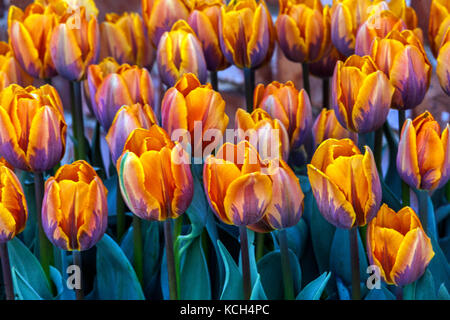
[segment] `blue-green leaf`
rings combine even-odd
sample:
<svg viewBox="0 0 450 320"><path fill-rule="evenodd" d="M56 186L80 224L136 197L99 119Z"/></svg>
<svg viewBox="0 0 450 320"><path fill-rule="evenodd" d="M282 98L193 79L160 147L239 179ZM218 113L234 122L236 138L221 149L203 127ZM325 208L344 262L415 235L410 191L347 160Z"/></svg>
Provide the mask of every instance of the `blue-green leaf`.
<svg viewBox="0 0 450 320"><path fill-rule="evenodd" d="M43 298L38 294L21 274L13 267L12 268L12 279L15 293L16 299L21 300L43 300Z"/></svg>
<svg viewBox="0 0 450 320"><path fill-rule="evenodd" d="M251 295L250 300L268 300L261 282L259 274L258 275L254 284Z"/></svg>
<svg viewBox="0 0 450 320"><path fill-rule="evenodd" d="M319 300L325 287L329 280L332 274L328 272L324 272L323 274L313 281L306 285L304 289L298 294L296 299L299 300Z"/></svg>
<svg viewBox="0 0 450 320"><path fill-rule="evenodd" d="M242 276L240 271L235 262L223 244L218 239L218 245L220 253L225 269L225 280L222 291L220 299L223 300L243 300L243 289Z"/></svg>
<svg viewBox="0 0 450 320"><path fill-rule="evenodd" d="M449 215L450 213L450 204L448 204L442 206L436 210L436 221L438 224L445 220Z"/></svg>
<svg viewBox="0 0 450 320"><path fill-rule="evenodd" d="M424 274L421 278L417 280L415 290L415 299L418 300L434 300L438 297L436 297L436 292L434 280L432 275L431 272L427 269Z"/></svg>
<svg viewBox="0 0 450 320"><path fill-rule="evenodd" d="M438 291L438 299L443 300L450 300L450 295L444 283L442 283Z"/></svg>

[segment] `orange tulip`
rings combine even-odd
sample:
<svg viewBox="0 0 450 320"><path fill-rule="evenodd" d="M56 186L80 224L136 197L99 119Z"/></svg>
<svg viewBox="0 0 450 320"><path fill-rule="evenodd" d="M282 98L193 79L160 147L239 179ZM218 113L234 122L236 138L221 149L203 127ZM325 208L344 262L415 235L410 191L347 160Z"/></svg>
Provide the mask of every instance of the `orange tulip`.
<svg viewBox="0 0 450 320"><path fill-rule="evenodd" d="M2 157L0 157L0 166L5 166L12 170L14 170L14 167L6 161L6 159Z"/></svg>
<svg viewBox="0 0 450 320"><path fill-rule="evenodd" d="M0 213L0 243L4 243L12 239L24 230L28 216L27 204L21 184L14 172L6 166L2 164L0 167L0 204L1 208Z"/></svg>
<svg viewBox="0 0 450 320"><path fill-rule="evenodd" d="M307 168L312 190L320 212L327 221L339 228L351 229L356 226L364 226L374 218L381 204L381 185L373 155L371 149L366 146L364 156L351 139L338 140L334 139L327 139L317 149L311 161Z"/></svg>
<svg viewBox="0 0 450 320"><path fill-rule="evenodd" d="M134 12L130 13L126 12L121 15L113 13L106 14L105 21L101 24L100 28L102 36L101 38L102 42L100 54L100 58L112 57L120 63L127 63L138 66L151 68L155 57L155 51L148 39L147 30L144 22L141 16Z"/></svg>
<svg viewBox="0 0 450 320"><path fill-rule="evenodd" d="M231 0L228 5L221 8L221 15L219 21L219 38L223 54L228 61L240 68L257 68L266 62L270 60L274 48L275 32L271 16L264 0L240 0L242 1Z"/></svg>
<svg viewBox="0 0 450 320"><path fill-rule="evenodd" d="M152 109L148 104L142 105L140 103L128 106L124 106L118 110L111 126L106 136L106 140L110 150L113 162L115 163L122 153L125 144L128 137L134 129L141 128L148 129L157 122L156 118Z"/></svg>
<svg viewBox="0 0 450 320"><path fill-rule="evenodd" d="M432 0L430 10L428 36L431 48L434 56L437 57L439 50L445 42L445 35L450 26L450 2L446 0Z"/></svg>
<svg viewBox="0 0 450 320"><path fill-rule="evenodd" d="M320 0L315 0L311 1L305 0L279 0L280 11L276 23L276 27L278 42L282 50L288 59L295 62L314 62L320 60L329 49L330 45L330 15L329 6L322 7Z"/></svg>
<svg viewBox="0 0 450 320"><path fill-rule="evenodd" d="M169 86L173 86L180 78L184 73L192 73L196 75L200 82L205 83L207 79L207 75L206 62L203 53L201 44L193 31L186 21L180 20L174 24L171 30L163 34L160 40L157 51L157 58L159 74L163 82Z"/></svg>
<svg viewBox="0 0 450 320"><path fill-rule="evenodd" d="M92 167L86 162L82 160L60 167L57 171L54 177L50 177L45 184L45 191L42 208L42 226L49 240L56 246L61 249L71 251L75 250L80 251L87 250L94 246L103 236L107 227L108 212L107 203L107 190L100 178Z"/></svg>
<svg viewBox="0 0 450 320"><path fill-rule="evenodd" d="M413 282L420 278L434 255L434 253L430 239L426 234L419 219L413 209L409 207L404 207L397 213L385 204L383 204L375 218L369 223L367 231L367 250L370 263L379 267L381 276L386 283L398 286L404 286Z"/></svg>
<svg viewBox="0 0 450 320"><path fill-rule="evenodd" d="M108 131L113 121L117 111L124 105L131 105L137 103L153 105L154 94L152 81L149 72L144 68L140 68L136 66L131 66L127 64L119 65L113 58L107 58L97 65L92 65L88 67L87 78L85 85L85 90L90 100L93 113L104 129Z"/></svg>
<svg viewBox="0 0 450 320"><path fill-rule="evenodd" d="M312 130L314 141L316 147L320 145L324 141L331 138L336 139L341 139L348 138L352 140L357 144L358 137L357 133L347 130L341 126L337 119L333 110L322 109L321 113L319 115L316 119Z"/></svg>
<svg viewBox="0 0 450 320"><path fill-rule="evenodd" d="M132 212L140 218L148 220L162 221L171 218L176 218L185 212L191 202L193 195L193 182L188 155L179 143L173 143L166 132L160 126L154 125L149 130L137 129L132 132L127 141L122 155L117 162L117 168L119 176L120 187L124 200Z"/></svg>
<svg viewBox="0 0 450 320"><path fill-rule="evenodd" d="M23 170L39 172L51 169L61 160L65 151L65 143L67 126L64 119L61 100L56 90L51 86L47 85L37 88L31 86L24 88L14 84L0 92L0 155L16 168Z"/></svg>
<svg viewBox="0 0 450 320"><path fill-rule="evenodd" d="M224 143L215 156L209 155L206 159L203 171L203 179L205 191L210 206L217 217L227 224L232 224L238 226L246 226L254 224L260 221L263 217L272 200L272 190L273 186L270 176L263 173L266 169L260 158L256 149L246 141L242 141L236 145L229 143Z"/></svg>
<svg viewBox="0 0 450 320"><path fill-rule="evenodd" d="M265 87L261 84L257 85L254 94L254 104L255 108L260 108L266 111L273 119L277 119L281 121L287 130L290 137L290 145L291 149L296 149L303 143L311 130L312 122L312 112L310 100L305 90L298 91L290 80L284 84L274 81Z"/></svg>
<svg viewBox="0 0 450 320"><path fill-rule="evenodd" d="M439 124L427 110L413 120L409 119L404 123L401 134L398 148L397 159L397 168L401 177L407 184L413 188L423 189L431 191L446 184L450 177L450 141L449 137L450 127L449 123L441 134Z"/></svg>
<svg viewBox="0 0 450 320"><path fill-rule="evenodd" d="M25 86L31 85L33 81L32 77L27 74L22 68L14 57L10 47L6 42L0 42L0 91L10 85L15 83L20 85Z"/></svg>
<svg viewBox="0 0 450 320"><path fill-rule="evenodd" d="M96 8L95 0L34 0L34 2L44 6L54 5L58 3L61 4L66 7L69 6L68 14L74 11L79 10L80 7L84 7L86 10L86 16L88 17L93 16L97 17L99 13L99 11L97 7Z"/></svg>
<svg viewBox="0 0 450 320"><path fill-rule="evenodd" d="M449 27L445 36L443 44L439 51L437 59L437 63L436 72L441 86L446 93L446 94L450 96L450 27Z"/></svg>

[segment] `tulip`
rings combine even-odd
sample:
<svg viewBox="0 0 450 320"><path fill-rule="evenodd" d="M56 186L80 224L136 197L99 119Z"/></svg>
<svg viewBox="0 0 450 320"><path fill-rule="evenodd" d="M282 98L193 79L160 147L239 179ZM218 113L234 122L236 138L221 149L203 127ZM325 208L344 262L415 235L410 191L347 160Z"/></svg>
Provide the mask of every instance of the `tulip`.
<svg viewBox="0 0 450 320"><path fill-rule="evenodd" d="M275 32L271 16L264 0L240 0L242 1L231 0L228 5L221 8L221 13L219 21L219 36L221 48L224 55L228 62L235 65L240 68L255 69L271 59L274 47Z"/></svg>
<svg viewBox="0 0 450 320"><path fill-rule="evenodd" d="M191 5L189 0L142 0L142 9L143 17L148 29L148 34L154 48L158 46L160 39L164 32L168 31L172 28L173 24L179 20L187 20L191 9Z"/></svg>
<svg viewBox="0 0 450 320"><path fill-rule="evenodd" d="M324 56L322 59L316 62L309 64L309 70L311 74L317 77L324 78L328 78L332 77L335 67L338 61L343 60L345 61L345 57L333 46Z"/></svg>
<svg viewBox="0 0 450 320"><path fill-rule="evenodd" d="M279 0L280 9L276 24L276 29L278 41L280 47L288 59L295 62L314 62L320 60L328 50L330 45L330 17L329 6L322 7L320 0L309 1L301 0L292 1L288 0Z"/></svg>
<svg viewBox="0 0 450 320"><path fill-rule="evenodd" d="M351 229L356 226L363 226L370 222L376 214L381 204L381 185L372 151L366 145L364 156L351 139L328 139L318 147L307 170L312 190L320 212L327 221L339 228Z"/></svg>
<svg viewBox="0 0 450 320"><path fill-rule="evenodd" d="M113 162L115 163L122 153L125 144L128 137L134 129L141 128L148 129L157 122L156 118L152 109L149 105L142 105L138 103L130 106L124 106L117 112L112 124L106 136L106 140L110 150Z"/></svg>
<svg viewBox="0 0 450 320"><path fill-rule="evenodd" d="M75 250L80 251L87 250L94 246L103 236L107 227L108 212L107 203L107 190L100 178L89 164L83 160L59 167L54 177L50 177L45 184L45 191L42 209L42 224L46 235L51 242L60 249L71 251Z"/></svg>
<svg viewBox="0 0 450 320"><path fill-rule="evenodd" d="M176 218L185 212L192 200L193 194L193 180L190 168L188 155L179 143L173 143L165 130L155 124L149 129L136 129L130 135L125 145L123 153L116 163L119 176L120 187L124 200L132 212L138 217L146 220L163 221L169 218Z"/></svg>
<svg viewBox="0 0 450 320"><path fill-rule="evenodd" d="M106 14L105 21L101 24L100 28L102 36L102 42L100 56L103 58L110 56L117 60L120 63L127 63L138 66L151 68L155 57L155 50L149 41L144 21L138 13L130 13L126 12L121 15L113 13Z"/></svg>
<svg viewBox="0 0 450 320"><path fill-rule="evenodd" d="M117 111L124 105L131 105L137 103L153 105L153 84L149 72L144 68L140 68L136 66L131 66L127 64L118 65L112 58L107 58L97 65L92 65L88 67L87 76L87 81L84 86L91 103L92 111L103 128L108 131L113 121Z"/></svg>
<svg viewBox="0 0 450 320"><path fill-rule="evenodd" d="M413 282L420 278L434 255L434 253L430 239L426 234L419 219L413 209L409 207L405 207L396 213L384 203L375 218L368 224L367 235L367 251L369 260L371 265L375 265L379 267L381 277L388 284L399 286L404 286Z"/></svg>
<svg viewBox="0 0 450 320"><path fill-rule="evenodd" d="M432 67L426 56L426 53L420 40L411 30L405 30L401 32L394 30L382 39L378 38L374 40L372 44L371 55L377 67L389 77L391 83L395 88L391 106L401 110L413 108L420 104L424 98L430 83Z"/></svg>
<svg viewBox="0 0 450 320"><path fill-rule="evenodd" d="M65 150L65 143L67 126L64 119L61 100L56 90L51 86L47 85L37 88L31 86L24 88L14 84L0 92L0 155L16 168L27 171L40 172L53 168L63 157Z"/></svg>
<svg viewBox="0 0 450 320"><path fill-rule="evenodd" d="M202 45L204 55L206 63L207 69L211 71L218 71L227 68L229 65L224 56L220 47L219 38L219 19L221 12L221 8L224 3L220 0L205 0L201 1L197 1L193 10L190 14L187 21L196 34Z"/></svg>
<svg viewBox="0 0 450 320"><path fill-rule="evenodd" d="M430 10L429 24L428 35L430 46L434 56L437 57L439 50L445 42L445 36L450 25L450 2L446 0L432 0Z"/></svg>
<svg viewBox="0 0 450 320"><path fill-rule="evenodd" d="M0 202L2 209L0 212L0 243L2 244L12 239L24 230L28 215L27 203L25 197L23 189L17 177L13 171L3 164L0 167Z"/></svg>
<svg viewBox="0 0 450 320"><path fill-rule="evenodd" d="M79 10L79 8L83 7L87 10L85 12L87 18L88 17L93 16L97 17L99 13L99 11L96 6L95 1L96 0L34 0L35 3L38 3L43 6L46 6L63 3L64 6L68 9L68 13L70 13L74 11L75 10Z"/></svg>
<svg viewBox="0 0 450 320"><path fill-rule="evenodd" d="M13 170L14 170L14 167L6 161L6 159L2 157L0 157L0 166L5 166L10 169Z"/></svg>
<svg viewBox="0 0 450 320"><path fill-rule="evenodd" d="M0 91L10 85L15 83L20 85L25 86L31 85L33 81L32 77L27 74L20 66L16 59L14 57L10 47L6 42L0 42Z"/></svg>
<svg viewBox="0 0 450 320"><path fill-rule="evenodd" d="M358 135L354 132L347 130L341 126L337 119L334 110L323 109L319 115L316 119L313 126L312 132L315 146L318 146L324 141L331 138L334 139L343 139L348 138L353 140L356 144L358 140Z"/></svg>
<svg viewBox="0 0 450 320"><path fill-rule="evenodd" d="M173 86L180 78L184 73L192 73L196 75L200 82L205 83L207 79L207 72L205 59L203 53L201 44L191 27L183 19L174 24L170 32L165 32L162 36L158 45L157 54L158 69L162 80L167 86Z"/></svg>
<svg viewBox="0 0 450 320"><path fill-rule="evenodd" d="M401 178L411 187L431 191L446 184L450 177L450 143L449 134L450 130L449 123L441 134L439 124L427 110L413 120L407 119L402 129L399 144L397 156L397 168Z"/></svg>
<svg viewBox="0 0 450 320"><path fill-rule="evenodd" d="M446 93L446 94L450 96L450 26L446 34L444 42L439 52L437 59L437 63L436 72L441 86Z"/></svg>
<svg viewBox="0 0 450 320"><path fill-rule="evenodd" d="M242 141L236 145L230 143L226 143L220 148L215 156L209 155L206 159L203 170L203 179L205 191L210 206L219 219L225 223L240 226L246 226L254 224L261 220L272 200L272 191L273 187L271 177L265 174L266 169L256 149L246 141Z"/></svg>
<svg viewBox="0 0 450 320"><path fill-rule="evenodd" d="M267 112L259 108L254 110L251 114L240 108L236 111L235 120L235 124L238 135L238 141L248 140L258 151L263 160L268 159L276 158L280 157L287 161L289 154L289 147L290 145L289 136L286 129L280 120L271 118Z"/></svg>
<svg viewBox="0 0 450 320"><path fill-rule="evenodd" d="M169 134L173 140L177 140L173 136L182 131L188 135L187 140L194 149L194 156L199 158L197 152L203 151L212 137L207 135L214 134L218 138L209 145L216 147L219 141L218 140L222 138L229 121L229 119L225 112L225 102L219 92L214 91L210 84L202 85L195 75L187 73L182 76L175 86L166 91L161 104L161 120L162 126ZM183 136L184 143L186 141Z"/></svg>
<svg viewBox="0 0 450 320"><path fill-rule="evenodd" d="M368 56L360 57L354 54L344 62L338 60L334 73L332 83L332 104L337 118L339 122L345 129L360 133L365 133L377 130L382 126L386 119L389 112L393 94L395 90L388 78L382 71L378 70L372 59Z"/></svg>
<svg viewBox="0 0 450 320"><path fill-rule="evenodd" d="M297 149L305 140L311 130L312 122L312 112L310 100L308 94L303 89L299 92L290 80L284 84L274 81L265 87L262 83L256 87L254 95L254 102L255 108L260 108L266 111L274 119L280 120L287 130L290 138L290 149Z"/></svg>

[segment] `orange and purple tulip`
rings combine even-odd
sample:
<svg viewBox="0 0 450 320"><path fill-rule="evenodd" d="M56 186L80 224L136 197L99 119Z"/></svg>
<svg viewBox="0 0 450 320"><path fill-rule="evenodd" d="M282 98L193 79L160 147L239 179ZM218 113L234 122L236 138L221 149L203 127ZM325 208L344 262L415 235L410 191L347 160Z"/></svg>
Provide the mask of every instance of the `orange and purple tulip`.
<svg viewBox="0 0 450 320"><path fill-rule="evenodd" d="M88 250L96 244L103 236L106 230L108 217L107 196L107 190L102 181L93 168L86 162L82 160L60 167L54 176L49 178L45 184L45 190L42 208L42 226L49 240L57 247L64 250L71 251L75 250L80 251Z"/></svg>
<svg viewBox="0 0 450 320"><path fill-rule="evenodd" d="M274 49L274 42L276 36L271 16L264 0L240 0L242 1L231 0L228 5L221 8L221 13L219 21L219 36L221 48L224 55L228 62L235 65L239 68L255 69L270 60Z"/></svg>
<svg viewBox="0 0 450 320"><path fill-rule="evenodd" d="M170 31L164 33L161 37L157 50L157 63L160 76L163 82L168 86L173 86L180 78L183 74L190 73L195 74L201 83L205 83L207 79L207 72L206 63L201 44L195 33L186 21L180 20L175 23Z"/></svg>
<svg viewBox="0 0 450 320"><path fill-rule="evenodd" d="M127 139L134 129L141 128L148 129L157 122L155 115L152 109L148 104L142 105L139 103L129 106L124 106L119 109L105 138L108 144L111 153L112 161L115 163L122 153Z"/></svg>
<svg viewBox="0 0 450 320"><path fill-rule="evenodd" d="M303 89L299 92L290 80L284 84L275 81L266 86L262 84L257 85L254 94L254 104L255 108L260 108L266 111L273 119L277 119L281 121L287 130L290 138L290 145L291 149L297 149L305 140L309 134L312 126L312 110L310 100L308 94Z"/></svg>
<svg viewBox="0 0 450 320"><path fill-rule="evenodd" d="M315 146L318 146L324 141L331 138L336 139L343 139L348 138L352 140L356 143L358 142L358 134L354 132L347 130L341 126L337 119L334 110L323 109L319 115L316 119L312 129L312 132Z"/></svg>
<svg viewBox="0 0 450 320"><path fill-rule="evenodd" d="M292 61L301 63L306 62L314 62L320 60L329 49L330 45L330 10L329 6L322 7L320 0L307 1L305 0L279 0L279 4L280 8L278 17L275 24L276 28L278 43L287 58Z"/></svg>
<svg viewBox="0 0 450 320"><path fill-rule="evenodd" d="M47 85L37 88L31 86L24 88L14 84L0 92L0 155L16 168L28 171L40 172L48 170L55 166L63 157L65 150L66 131L67 127L64 118L61 100L56 90L51 86Z"/></svg>
<svg viewBox="0 0 450 320"><path fill-rule="evenodd" d="M0 166L0 204L2 209L0 211L0 243L4 243L12 239L24 230L28 216L28 210L24 192L19 180L13 170L2 164Z"/></svg>
<svg viewBox="0 0 450 320"><path fill-rule="evenodd" d="M445 41L444 41L446 33L450 26L450 1L446 0L432 0L430 9L430 13L428 35L430 46L434 56L437 57L440 48L444 45Z"/></svg>
<svg viewBox="0 0 450 320"><path fill-rule="evenodd" d="M215 156L209 155L206 159L203 169L203 178L205 193L211 208L218 218L222 221L227 224L239 226L246 226L255 224L260 221L263 217L272 200L272 193L273 185L270 176L264 173L267 169L265 164L261 160L256 149L246 141L242 141L236 145L229 143L224 143Z"/></svg>
<svg viewBox="0 0 450 320"><path fill-rule="evenodd" d="M345 58L333 45L332 48L326 53L322 59L316 62L309 64L309 70L311 74L317 77L324 78L328 78L332 77L335 67L338 61L345 61Z"/></svg>
<svg viewBox="0 0 450 320"><path fill-rule="evenodd" d="M371 149L366 146L364 156L353 141L349 139L338 140L334 139L328 139L319 146L307 168L312 190L320 212L327 221L339 228L349 229L358 226L364 226L376 215L381 205L382 191L377 169Z"/></svg>
<svg viewBox="0 0 450 320"><path fill-rule="evenodd" d="M413 188L423 189L431 191L437 188L444 186L450 178L450 141L449 137L450 127L448 123L442 134L439 124L427 110L413 120L407 119L403 126L398 147L397 160L397 169L401 177L407 184Z"/></svg>
<svg viewBox="0 0 450 320"><path fill-rule="evenodd" d="M0 91L5 88L12 84L17 84L23 86L27 86L32 84L33 78L24 71L15 58L8 43L0 41Z"/></svg>
<svg viewBox="0 0 450 320"><path fill-rule="evenodd" d="M213 90L210 84L202 85L195 75L187 73L182 76L175 86L166 91L161 104L161 122L162 126L174 140L178 140L171 136L182 131L188 135L187 140L182 140L191 144L191 146L195 157L201 153L207 145L216 147L220 141L211 141L212 137L208 138L205 134L215 132L222 137L228 124L229 119L225 112L225 102L220 93ZM199 132L197 137L194 132Z"/></svg>
<svg viewBox="0 0 450 320"><path fill-rule="evenodd" d="M97 65L92 65L88 67L86 87L87 95L90 99L92 111L105 131L108 131L118 110L125 105L130 105L138 103L153 105L154 93L152 81L149 73L147 69L125 64L119 65L113 58L107 58Z"/></svg>
<svg viewBox="0 0 450 320"><path fill-rule="evenodd" d="M204 56L206 61L207 69L211 71L218 71L227 68L229 64L223 55L219 40L219 19L221 12L221 7L224 5L222 0L200 0L195 3L195 6L191 12L187 21L196 34L202 45Z"/></svg>
<svg viewBox="0 0 450 320"><path fill-rule="evenodd" d="M34 0L35 3L38 3L43 6L46 6L58 4L61 6L64 6L68 14L78 10L79 10L80 7L84 7L86 9L86 13L87 17L92 16L90 15L97 17L99 13L99 11L95 3L95 0Z"/></svg>
<svg viewBox="0 0 450 320"><path fill-rule="evenodd" d="M375 218L368 224L367 235L367 251L370 264L378 266L383 280L388 284L399 286L404 286L418 280L423 274L426 268L433 257L434 253L430 239L426 234L416 213L409 207L405 207L396 213L384 203Z"/></svg>
<svg viewBox="0 0 450 320"><path fill-rule="evenodd" d="M450 27L449 25L443 44L438 53L436 71L440 84L445 93L450 96Z"/></svg>
<svg viewBox="0 0 450 320"><path fill-rule="evenodd" d="M272 200L267 209L262 219L255 224L248 226L249 229L258 232L270 232L274 230L279 230L291 227L298 223L303 213L304 203L304 195L300 186L299 180L291 169L284 160L280 160L278 166L269 166L268 173L272 181Z"/></svg>
<svg viewBox="0 0 450 320"><path fill-rule="evenodd" d="M395 89L384 72L378 70L372 59L368 56L361 57L356 55L352 55L344 62L338 60L334 73L332 83L332 105L339 123L348 130L359 133L367 133L379 129L387 119Z"/></svg>
<svg viewBox="0 0 450 320"><path fill-rule="evenodd" d="M420 39L411 30L405 30L401 32L394 30L388 34L384 39L376 38L372 44L371 55L377 67L389 77L391 84L395 87L391 107L402 110L414 108L422 102L428 89L430 82L432 70L431 64L428 60L423 46Z"/></svg>
<svg viewBox="0 0 450 320"><path fill-rule="evenodd" d="M190 163L188 155L180 143L173 143L165 130L154 124L150 129L137 129L132 132L127 141L122 155L117 162L117 168L119 176L120 187L124 200L132 212L138 217L146 220L161 221L171 218L176 218L185 212L193 199L193 180L190 168Z"/></svg>
<svg viewBox="0 0 450 320"><path fill-rule="evenodd" d="M165 32L170 31L174 23L180 20L187 20L191 9L191 5L190 0L142 0L142 10L143 18L147 26L149 38L154 48L157 48L161 37Z"/></svg>
<svg viewBox="0 0 450 320"><path fill-rule="evenodd" d="M101 37L101 43L100 58L112 57L121 64L126 63L133 65L137 65L141 67L148 67L150 70L154 60L156 51L148 40L147 29L141 16L134 12L130 13L126 12L121 15L110 13L106 14L105 21L101 23L100 27Z"/></svg>
<svg viewBox="0 0 450 320"><path fill-rule="evenodd" d="M239 107L235 115L235 125L237 132L238 143L240 141L247 140L257 149L260 156L263 160L282 157L286 162L289 156L290 145L289 136L285 127L280 120L271 118L267 112L260 108L255 109L251 114Z"/></svg>

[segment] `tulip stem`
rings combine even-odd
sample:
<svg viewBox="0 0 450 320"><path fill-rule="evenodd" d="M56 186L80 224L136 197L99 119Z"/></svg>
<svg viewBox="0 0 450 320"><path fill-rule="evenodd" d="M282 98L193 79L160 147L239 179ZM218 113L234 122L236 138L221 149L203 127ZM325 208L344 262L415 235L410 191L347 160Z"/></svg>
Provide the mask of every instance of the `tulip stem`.
<svg viewBox="0 0 450 320"><path fill-rule="evenodd" d="M289 252L287 238L286 231L287 230L283 229L279 231L279 240L281 256L281 261L283 277L284 287L285 300L294 300L294 294L293 281L291 265L290 266Z"/></svg>
<svg viewBox="0 0 450 320"><path fill-rule="evenodd" d="M402 205L405 206L409 206L410 204L410 192L409 187L402 179L401 183L402 201ZM402 128L406 118L405 111L406 110L398 110L398 132L399 140L400 140Z"/></svg>
<svg viewBox="0 0 450 320"><path fill-rule="evenodd" d="M219 91L218 80L218 72L216 71L210 71L210 78L211 84L213 88L213 90L218 91Z"/></svg>
<svg viewBox="0 0 450 320"><path fill-rule="evenodd" d="M240 233L241 253L242 264L243 286L244 300L249 300L251 295L251 284L250 271L249 254L248 245L247 230L246 226L240 226L239 229Z"/></svg>
<svg viewBox="0 0 450 320"><path fill-rule="evenodd" d="M181 216L175 219L174 222L174 229L173 240L175 243L175 249L176 253L174 253L175 269L176 276L177 292L178 298L180 295L180 264L179 247L176 241L181 234L183 222L183 215L181 215Z"/></svg>
<svg viewBox="0 0 450 320"><path fill-rule="evenodd" d="M351 263L352 273L352 300L360 300L360 273L358 243L358 231L357 227L354 227L349 230L350 242Z"/></svg>
<svg viewBox="0 0 450 320"><path fill-rule="evenodd" d="M80 288L75 288L76 298L76 300L84 300L83 283L83 274L82 261L81 252L76 250L72 252L73 264L79 268L80 272Z"/></svg>
<svg viewBox="0 0 450 320"><path fill-rule="evenodd" d="M168 276L169 288L170 300L178 300L177 284L176 279L175 261L174 256L174 250L172 230L172 223L171 219L167 219L164 223L165 244L166 250L167 266Z"/></svg>
<svg viewBox="0 0 450 320"><path fill-rule="evenodd" d="M98 167L101 171L100 176L104 179L106 179L106 169L103 163L101 151L101 142L100 144L101 133L100 124L97 120L96 123L94 133L92 139L92 162L94 166Z"/></svg>
<svg viewBox="0 0 450 320"><path fill-rule="evenodd" d="M135 216L133 216L133 231L134 253L134 266L138 279L141 284L143 283L143 251L142 228L142 223L139 217Z"/></svg>
<svg viewBox="0 0 450 320"><path fill-rule="evenodd" d="M307 63L302 63L302 69L303 83L303 87L308 94L308 95L311 99L310 90L309 71L309 64Z"/></svg>
<svg viewBox="0 0 450 320"><path fill-rule="evenodd" d="M426 190L418 190L419 196L419 208L420 218L422 225L423 228L426 234L429 234L428 225L428 191Z"/></svg>
<svg viewBox="0 0 450 320"><path fill-rule="evenodd" d="M382 163L382 155L383 135L383 127L382 127L375 131L374 152L374 156L376 164L380 178L384 177L383 176L382 171L381 161Z"/></svg>
<svg viewBox="0 0 450 320"><path fill-rule="evenodd" d="M9 255L8 251L7 242L3 243L0 243L0 255L2 267L3 277L3 283L4 281L6 299L9 300L13 300L15 299L12 279L10 263Z"/></svg>
<svg viewBox="0 0 450 320"><path fill-rule="evenodd" d="M450 181L446 184L445 189L445 190L447 201L448 202L450 202Z"/></svg>
<svg viewBox="0 0 450 320"><path fill-rule="evenodd" d="M330 105L330 79L328 78L324 78L322 81L323 88L322 86L323 94L323 106L325 109L329 109Z"/></svg>
<svg viewBox="0 0 450 320"><path fill-rule="evenodd" d="M265 234L263 233L256 233L256 254L255 258L257 262L258 261L263 257L264 251L264 242Z"/></svg>
<svg viewBox="0 0 450 320"><path fill-rule="evenodd" d="M246 101L247 111L252 112L254 107L253 97L254 93L255 85L255 74L254 70L249 68L245 68L244 71L245 85Z"/></svg>
<svg viewBox="0 0 450 320"><path fill-rule="evenodd" d="M117 230L117 238L119 242L125 231L125 205L121 192L119 185L119 177L117 177L118 181L117 182L116 206L116 211L117 226L116 224Z"/></svg>
<svg viewBox="0 0 450 320"><path fill-rule="evenodd" d="M75 138L76 142L75 151L75 156L76 160L87 160L86 155L86 140L84 134L84 125L82 104L81 93L81 83L77 81L72 81L72 91L71 89L72 97L72 120L73 134Z"/></svg>

